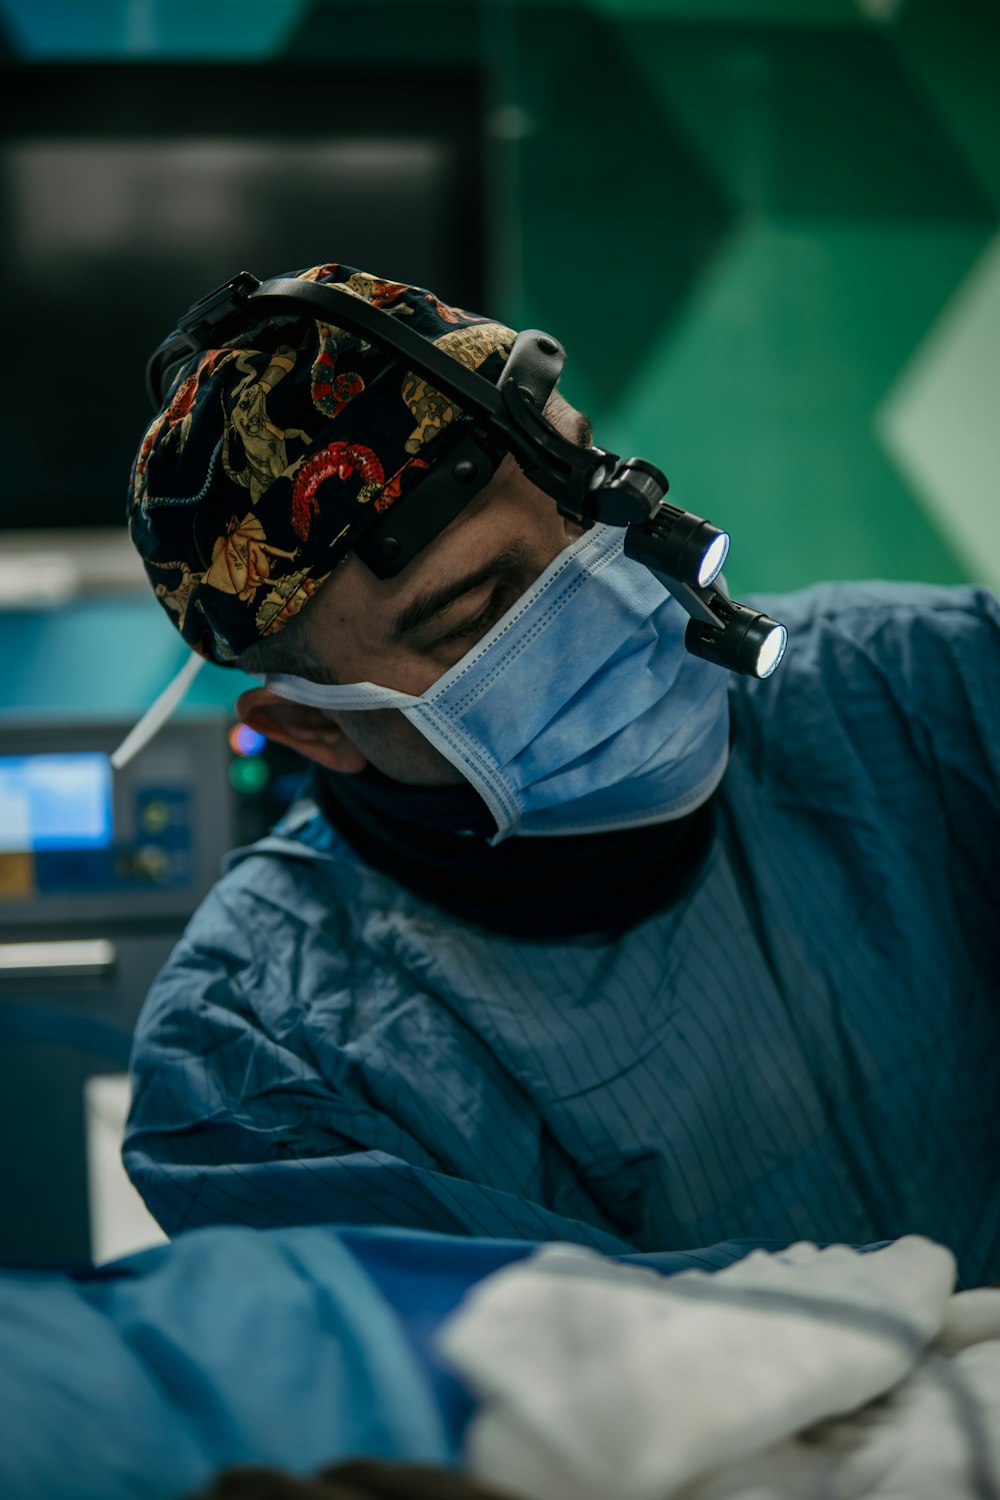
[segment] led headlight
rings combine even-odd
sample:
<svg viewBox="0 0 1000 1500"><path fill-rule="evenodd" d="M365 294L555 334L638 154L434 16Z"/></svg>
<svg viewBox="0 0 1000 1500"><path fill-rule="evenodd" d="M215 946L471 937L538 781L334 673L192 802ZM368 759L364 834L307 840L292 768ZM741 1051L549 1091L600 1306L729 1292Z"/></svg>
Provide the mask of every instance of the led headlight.
<svg viewBox="0 0 1000 1500"><path fill-rule="evenodd" d="M776 669L783 655L787 641L787 630L767 616L719 595L713 602L713 609L721 621L717 627L694 618L688 624L685 635L685 645L692 654L733 671L759 678L766 678Z"/></svg>
<svg viewBox="0 0 1000 1500"><path fill-rule="evenodd" d="M709 543L704 553L697 575L697 586L704 587L713 583L721 571L729 551L730 541L729 534L720 530Z"/></svg>
<svg viewBox="0 0 1000 1500"><path fill-rule="evenodd" d="M729 535L698 516L662 501L644 524L629 526L624 545L625 554L642 563L666 581L675 580L701 589L712 584L723 567L730 545Z"/></svg>
<svg viewBox="0 0 1000 1500"><path fill-rule="evenodd" d="M769 628L760 641L755 675L760 678L766 678L775 670L783 657L787 641L787 630L783 625L768 621ZM760 620L767 621L767 616L759 616Z"/></svg>

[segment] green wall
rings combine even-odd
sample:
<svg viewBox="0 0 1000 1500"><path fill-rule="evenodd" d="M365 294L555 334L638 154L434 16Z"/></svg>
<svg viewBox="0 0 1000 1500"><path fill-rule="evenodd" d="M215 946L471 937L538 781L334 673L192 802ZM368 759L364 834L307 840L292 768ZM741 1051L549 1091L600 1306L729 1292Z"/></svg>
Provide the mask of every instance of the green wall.
<svg viewBox="0 0 1000 1500"><path fill-rule="evenodd" d="M564 388L592 417L599 442L652 458L669 472L674 497L734 533L728 579L736 591L793 587L821 577L874 576L1000 582L1000 90L996 86L1000 7L992 0L630 0L416 3L324 0L0 0L6 50L17 57L227 58L320 57L354 66L480 60L488 71L491 312L557 333L571 352ZM322 246L316 258L350 258L350 245Z"/></svg>
<svg viewBox="0 0 1000 1500"><path fill-rule="evenodd" d="M917 0L905 6L839 3L610 3L519 9L516 86L527 129L518 151L523 246L518 311L561 334L574 355L570 386L610 445L661 458L678 500L730 526L735 540L728 577L735 588L784 588L822 577L883 576L949 581L970 575L1000 584L1000 411L1000 269L994 247L1000 201L1000 94L988 78L1000 34L996 6Z"/></svg>

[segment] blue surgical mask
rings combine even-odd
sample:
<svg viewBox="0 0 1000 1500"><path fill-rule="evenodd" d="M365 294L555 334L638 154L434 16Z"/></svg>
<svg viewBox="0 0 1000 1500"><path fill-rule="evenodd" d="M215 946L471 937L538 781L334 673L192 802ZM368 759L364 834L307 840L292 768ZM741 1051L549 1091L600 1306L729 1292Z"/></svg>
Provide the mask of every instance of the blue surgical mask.
<svg viewBox="0 0 1000 1500"><path fill-rule="evenodd" d="M398 708L481 795L497 822L494 844L511 835L571 835L637 827L685 816L705 801L720 781L728 756L727 672L688 653L683 644L688 616L647 568L623 555L623 529L597 524L562 551L489 633L419 697L371 683L327 686L289 675L267 675L264 683L278 695L313 707L347 710Z"/></svg>

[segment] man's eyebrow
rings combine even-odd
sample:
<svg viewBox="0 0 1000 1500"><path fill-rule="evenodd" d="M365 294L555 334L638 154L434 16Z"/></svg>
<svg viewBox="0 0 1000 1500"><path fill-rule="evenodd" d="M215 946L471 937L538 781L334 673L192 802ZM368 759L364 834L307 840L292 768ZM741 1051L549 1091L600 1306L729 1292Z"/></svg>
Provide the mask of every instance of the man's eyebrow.
<svg viewBox="0 0 1000 1500"><path fill-rule="evenodd" d="M399 611L389 627L387 639L390 644L398 644L404 636L425 625L444 611L460 597L505 572L524 566L527 560L527 549L521 544L506 548L475 570L429 591L419 594Z"/></svg>

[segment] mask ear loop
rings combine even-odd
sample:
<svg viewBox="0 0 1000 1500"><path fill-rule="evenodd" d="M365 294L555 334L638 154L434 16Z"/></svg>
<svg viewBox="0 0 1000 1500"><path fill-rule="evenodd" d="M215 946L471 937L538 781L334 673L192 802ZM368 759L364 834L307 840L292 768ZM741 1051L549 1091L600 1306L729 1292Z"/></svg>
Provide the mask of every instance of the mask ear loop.
<svg viewBox="0 0 1000 1500"><path fill-rule="evenodd" d="M169 719L186 694L193 680L205 662L205 658L192 651L181 668L147 710L110 757L111 765L115 771L121 770L150 742Z"/></svg>

